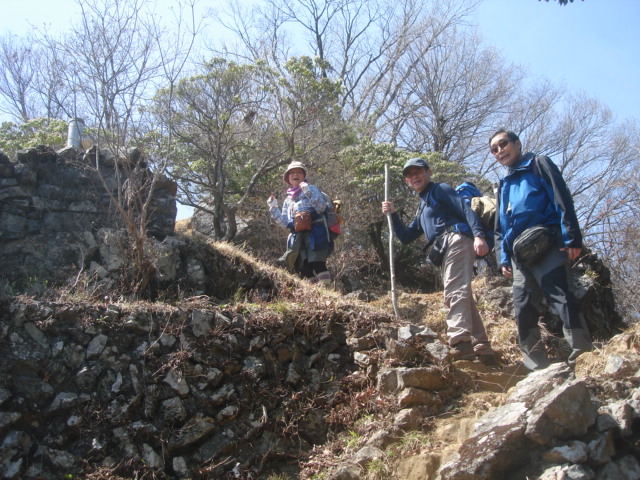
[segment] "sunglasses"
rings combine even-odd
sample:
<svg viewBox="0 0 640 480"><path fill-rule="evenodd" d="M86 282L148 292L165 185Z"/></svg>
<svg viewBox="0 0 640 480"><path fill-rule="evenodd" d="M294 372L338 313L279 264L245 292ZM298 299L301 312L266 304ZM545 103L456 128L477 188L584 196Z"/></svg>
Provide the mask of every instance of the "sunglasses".
<svg viewBox="0 0 640 480"><path fill-rule="evenodd" d="M507 145L512 142L511 140L503 139L502 139L490 148L491 152L495 154L496 153L500 150L506 148Z"/></svg>

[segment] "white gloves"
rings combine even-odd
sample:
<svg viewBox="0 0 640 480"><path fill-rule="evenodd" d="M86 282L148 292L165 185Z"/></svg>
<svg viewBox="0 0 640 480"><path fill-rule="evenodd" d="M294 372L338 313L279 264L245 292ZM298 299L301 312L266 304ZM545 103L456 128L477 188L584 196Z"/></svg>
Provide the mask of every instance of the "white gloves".
<svg viewBox="0 0 640 480"><path fill-rule="evenodd" d="M267 204L269 207L269 209L277 208L278 206L278 202L276 198L272 196L267 199Z"/></svg>
<svg viewBox="0 0 640 480"><path fill-rule="evenodd" d="M308 196L309 192L310 192L309 185L309 184L305 182L301 182L299 185L301 188L303 193Z"/></svg>

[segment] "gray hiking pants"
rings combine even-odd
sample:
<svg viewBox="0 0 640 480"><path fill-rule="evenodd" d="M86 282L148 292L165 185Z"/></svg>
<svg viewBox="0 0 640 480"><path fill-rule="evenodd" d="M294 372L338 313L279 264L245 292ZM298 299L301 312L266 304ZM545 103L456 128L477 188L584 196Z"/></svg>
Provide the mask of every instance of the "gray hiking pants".
<svg viewBox="0 0 640 480"><path fill-rule="evenodd" d="M573 362L581 352L593 350L588 330L580 311L578 302L572 290L567 254L554 247L536 264L524 266L513 261L513 299L518 332L519 344L523 354L525 367L533 370L547 367L549 363L538 325L540 314L536 307L544 296L547 300L551 309L562 321L564 335L572 350L569 362Z"/></svg>

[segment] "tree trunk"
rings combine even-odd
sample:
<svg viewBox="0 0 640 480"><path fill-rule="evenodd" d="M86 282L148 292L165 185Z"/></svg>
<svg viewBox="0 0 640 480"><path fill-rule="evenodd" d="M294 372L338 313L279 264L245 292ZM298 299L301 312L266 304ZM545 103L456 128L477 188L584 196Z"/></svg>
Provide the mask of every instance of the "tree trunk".
<svg viewBox="0 0 640 480"><path fill-rule="evenodd" d="M389 269L389 265L382 238L383 221L378 221L368 225L367 230L373 246L375 250L380 262L383 267L383 271L388 273Z"/></svg>
<svg viewBox="0 0 640 480"><path fill-rule="evenodd" d="M226 233L223 239L225 241L230 241L234 239L237 233L236 209L233 207L229 207L223 204L223 210L225 215L226 225Z"/></svg>

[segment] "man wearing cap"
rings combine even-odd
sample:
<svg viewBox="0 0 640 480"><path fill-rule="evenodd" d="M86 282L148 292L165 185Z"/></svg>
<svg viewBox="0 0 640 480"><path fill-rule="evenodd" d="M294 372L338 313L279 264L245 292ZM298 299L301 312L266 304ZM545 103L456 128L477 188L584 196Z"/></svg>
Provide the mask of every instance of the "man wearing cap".
<svg viewBox="0 0 640 480"><path fill-rule="evenodd" d="M268 198L267 203L271 216L278 225L291 231L287 241L287 250L281 259L286 263L290 271L297 271L301 278L306 278L315 283L327 286L331 285L331 274L326 265L326 261L331 249L331 238L323 215L328 205L321 191L317 187L306 182L306 167L300 161L293 161L288 166L283 175L284 182L289 185L287 196L280 211L277 200L273 195ZM296 215L303 212L311 214L311 223L307 226L297 228Z"/></svg>
<svg viewBox="0 0 640 480"><path fill-rule="evenodd" d="M431 182L432 172L427 162L421 158L414 158L407 161L402 169L406 183L420 196L420 206L415 218L408 226L404 225L391 202L382 202L382 210L384 214L391 213L394 232L403 244L409 243L424 234L429 244L437 244L444 253L442 260L442 268L445 305L450 309L446 319L450 350L450 359L455 360L472 360L478 357L483 363L495 364L495 353L492 349L484 325L475 305L471 285L473 274L473 265L476 255L481 256L486 255L489 249L484 237L484 232L481 222L461 196L448 184Z"/></svg>

